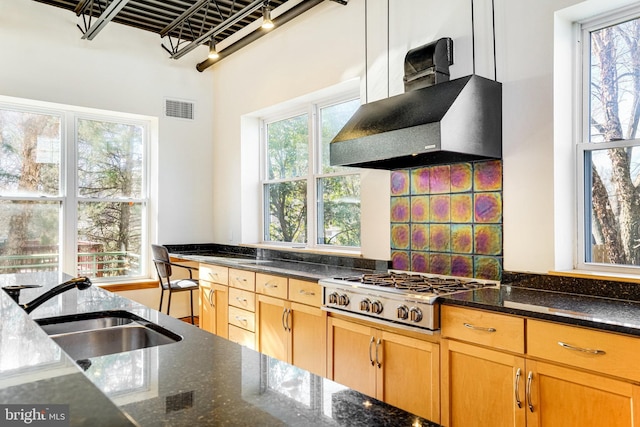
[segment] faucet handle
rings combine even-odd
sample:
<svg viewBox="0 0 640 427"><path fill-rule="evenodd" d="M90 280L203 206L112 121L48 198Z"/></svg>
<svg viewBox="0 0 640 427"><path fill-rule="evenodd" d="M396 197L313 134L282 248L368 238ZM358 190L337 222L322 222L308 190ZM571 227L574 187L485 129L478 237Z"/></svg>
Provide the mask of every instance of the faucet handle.
<svg viewBox="0 0 640 427"><path fill-rule="evenodd" d="M24 289L35 288L43 287L40 285L8 285L1 288L17 303L19 303L20 290Z"/></svg>

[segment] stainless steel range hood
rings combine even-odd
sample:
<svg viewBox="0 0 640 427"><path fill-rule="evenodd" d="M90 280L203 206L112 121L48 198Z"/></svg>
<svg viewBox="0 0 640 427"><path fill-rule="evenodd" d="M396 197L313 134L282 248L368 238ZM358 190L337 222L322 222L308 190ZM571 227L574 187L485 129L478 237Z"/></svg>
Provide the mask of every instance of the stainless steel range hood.
<svg viewBox="0 0 640 427"><path fill-rule="evenodd" d="M330 165L352 166L381 169L396 169L418 166L502 158L502 90L501 83L475 75L460 78L409 91L399 95L362 105L330 143Z"/></svg>

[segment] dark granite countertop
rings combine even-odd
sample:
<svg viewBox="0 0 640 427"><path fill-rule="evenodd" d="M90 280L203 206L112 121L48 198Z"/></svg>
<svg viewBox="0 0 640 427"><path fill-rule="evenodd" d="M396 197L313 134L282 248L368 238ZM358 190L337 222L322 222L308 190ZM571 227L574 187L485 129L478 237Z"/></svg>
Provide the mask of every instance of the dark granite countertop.
<svg viewBox="0 0 640 427"><path fill-rule="evenodd" d="M466 293L451 295L441 299L444 304L465 306L540 319L554 321L574 325L633 335L640 336L640 305L637 301L560 292L553 290L536 289L502 284L499 289L493 288L485 288Z"/></svg>
<svg viewBox="0 0 640 427"><path fill-rule="evenodd" d="M288 364L280 362L129 300L94 286L84 291L71 290L51 299L28 315L4 292L0 292L0 402L22 404L70 404L70 425L89 426L139 425L144 426L200 426L204 425L299 426L408 426L412 425L435 426L427 421ZM182 336L182 341L150 348L92 358L84 372L47 336L34 319L103 310L126 310ZM20 303L28 301L67 277L55 274L0 275L0 285L39 284L44 288L23 290Z"/></svg>

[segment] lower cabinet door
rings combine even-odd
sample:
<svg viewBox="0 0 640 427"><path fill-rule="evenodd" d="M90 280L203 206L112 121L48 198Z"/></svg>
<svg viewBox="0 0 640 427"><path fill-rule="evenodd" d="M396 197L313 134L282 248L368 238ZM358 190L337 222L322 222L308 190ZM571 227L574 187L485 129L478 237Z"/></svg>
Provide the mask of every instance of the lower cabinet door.
<svg viewBox="0 0 640 427"><path fill-rule="evenodd" d="M320 376L326 376L326 324L327 316L326 312L317 307L313 307L295 303L291 303L291 310L289 320L284 323L289 325L291 332L291 363Z"/></svg>
<svg viewBox="0 0 640 427"><path fill-rule="evenodd" d="M374 353L377 371L377 398L387 403L435 422L440 422L440 353L440 348L437 344L385 331L378 331L376 338L376 347Z"/></svg>
<svg viewBox="0 0 640 427"><path fill-rule="evenodd" d="M640 387L624 381L560 366L549 363L527 360L527 370L532 374L530 402L533 410L527 407L527 427L552 427L556 426L569 427L621 427L640 426Z"/></svg>
<svg viewBox="0 0 640 427"><path fill-rule="evenodd" d="M214 301L215 297L215 291L210 287L201 286L199 294L199 327L202 329L212 333L216 333L216 317Z"/></svg>
<svg viewBox="0 0 640 427"><path fill-rule="evenodd" d="M376 397L376 371L374 358L375 340L373 329L369 327L335 318L328 318L328 367L327 378L373 397Z"/></svg>
<svg viewBox="0 0 640 427"><path fill-rule="evenodd" d="M522 427L526 426L525 398L526 378L524 357L514 355L469 344L443 339L440 344L442 349L441 392L442 406L441 425L451 427L477 426L482 427L502 427L515 426ZM556 425L565 427L563 423Z"/></svg>
<svg viewBox="0 0 640 427"><path fill-rule="evenodd" d="M289 362L288 353L288 341L289 335L285 327L288 313L285 310L285 301L280 299L258 294L257 298L256 317L257 325L256 329L258 344L258 348L260 352L285 362Z"/></svg>

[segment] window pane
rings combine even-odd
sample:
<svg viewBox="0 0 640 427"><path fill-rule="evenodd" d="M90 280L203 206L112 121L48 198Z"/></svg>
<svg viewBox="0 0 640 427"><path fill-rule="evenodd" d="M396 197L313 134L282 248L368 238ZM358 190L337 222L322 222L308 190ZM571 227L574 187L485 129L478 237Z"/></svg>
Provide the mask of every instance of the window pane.
<svg viewBox="0 0 640 427"><path fill-rule="evenodd" d="M309 142L308 137L308 114L298 116L267 124L267 148L268 170L268 179L283 179L304 176L308 173Z"/></svg>
<svg viewBox="0 0 640 427"><path fill-rule="evenodd" d="M345 170L345 167L330 167L330 142L349 119L355 112L360 105L359 99L349 101L345 102L320 109L321 122L322 166L322 173L329 173L334 171Z"/></svg>
<svg viewBox="0 0 640 427"><path fill-rule="evenodd" d="M640 207L635 186L640 179L640 147L606 149L587 152L585 165L591 176L588 182L590 190L591 207L586 223L590 225L586 231L587 243L585 262L623 265L640 266L640 234L638 224L640 224Z"/></svg>
<svg viewBox="0 0 640 427"><path fill-rule="evenodd" d="M24 196L45 195L59 195L60 177L61 118L58 116L0 109L0 192L3 196L16 195Z"/></svg>
<svg viewBox="0 0 640 427"><path fill-rule="evenodd" d="M304 180L297 181L267 184L265 186L265 199L268 200L268 212L265 216L265 240L270 241L299 243L306 243L307 239L306 222L306 216L307 212L306 199L307 186Z"/></svg>
<svg viewBox="0 0 640 427"><path fill-rule="evenodd" d="M142 196L144 140L144 130L143 126L88 120L78 120L78 195L88 197L123 197L138 198Z"/></svg>
<svg viewBox="0 0 640 427"><path fill-rule="evenodd" d="M638 107L640 80L637 70L637 65L640 61L640 20L636 19L591 32L590 103L590 142L612 141L637 138L638 122Z"/></svg>
<svg viewBox="0 0 640 427"><path fill-rule="evenodd" d="M0 201L0 274L37 271L59 271L59 234L60 202L24 201Z"/></svg>
<svg viewBox="0 0 640 427"><path fill-rule="evenodd" d="M321 244L359 247L360 243L360 175L348 175L318 179L319 204L318 243Z"/></svg>
<svg viewBox="0 0 640 427"><path fill-rule="evenodd" d="M141 234L142 230L144 207L141 203L125 202L81 202L78 206L78 274L90 277L121 277L136 276L141 274Z"/></svg>

